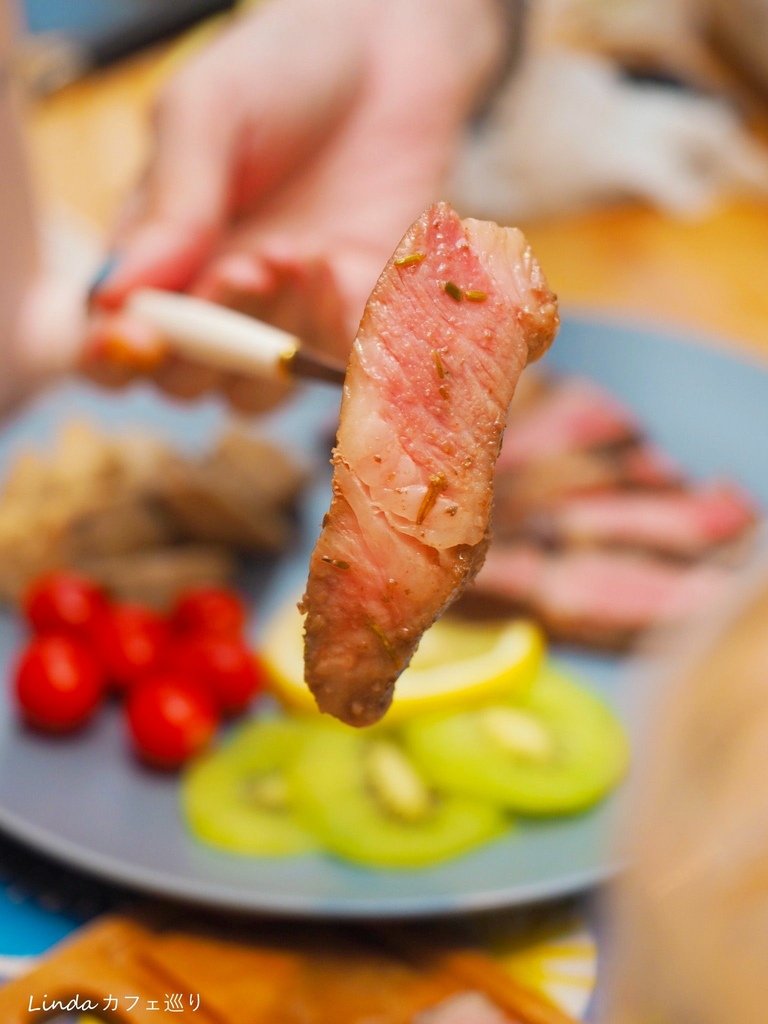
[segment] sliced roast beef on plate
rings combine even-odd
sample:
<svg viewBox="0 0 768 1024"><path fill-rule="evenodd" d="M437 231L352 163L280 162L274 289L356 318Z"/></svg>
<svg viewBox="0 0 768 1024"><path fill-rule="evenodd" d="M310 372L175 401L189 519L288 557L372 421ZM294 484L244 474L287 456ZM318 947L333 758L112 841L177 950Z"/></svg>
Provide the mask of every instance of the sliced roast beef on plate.
<svg viewBox="0 0 768 1024"><path fill-rule="evenodd" d="M591 449L619 444L638 435L640 428L634 416L616 399L589 379L577 377L566 377L540 389L535 398L509 417L514 428L506 435L498 463L499 471L518 470L546 458Z"/></svg>
<svg viewBox="0 0 768 1024"><path fill-rule="evenodd" d="M638 419L600 386L579 376L543 377L526 385L530 398L520 409L514 407L497 470L493 541L487 562L462 606L474 614L527 614L537 619L553 638L591 647L615 649L626 647L656 625L682 621L708 605L728 578L724 565L739 558L759 516L753 500L738 487L725 481L693 483L666 453L646 437Z"/></svg>
<svg viewBox="0 0 768 1024"><path fill-rule="evenodd" d="M532 512L523 524L533 536L539 534L553 545L595 546L645 549L681 559L695 559L739 538L754 522L756 517L750 500L734 487L724 484L663 492L647 491L641 493L623 490L568 497L552 507Z"/></svg>
<svg viewBox="0 0 768 1024"><path fill-rule="evenodd" d="M687 565L650 557L639 552L596 549L573 549L548 551L525 541L513 544L493 543L473 589L466 596L465 611L495 616L514 612L535 617L553 637L563 641L620 651L634 642L641 633L655 626L682 622L713 601L727 577L726 569L718 566Z"/></svg>
<svg viewBox="0 0 768 1024"><path fill-rule="evenodd" d="M620 489L631 492L644 490L665 491L679 488L682 482L681 472L674 462L656 447L646 442L580 451L574 451L543 458L513 471L497 473L494 514L495 536L508 538L525 531L532 518L556 510L565 499Z"/></svg>

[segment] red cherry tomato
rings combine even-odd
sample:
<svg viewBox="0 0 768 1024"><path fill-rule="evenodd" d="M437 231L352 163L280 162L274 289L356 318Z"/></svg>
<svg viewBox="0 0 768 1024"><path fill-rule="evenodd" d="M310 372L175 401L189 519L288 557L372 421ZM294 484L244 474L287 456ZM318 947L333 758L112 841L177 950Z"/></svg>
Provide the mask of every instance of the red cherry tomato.
<svg viewBox="0 0 768 1024"><path fill-rule="evenodd" d="M127 722L134 747L141 759L155 766L168 769L178 767L207 746L215 733L218 723L218 717L212 698L199 682L182 677L174 673L160 673L146 677L132 688L128 695L126 705Z"/></svg>
<svg viewBox="0 0 768 1024"><path fill-rule="evenodd" d="M73 573L61 571L49 573L36 580L27 591L24 601L25 614L33 629L38 633L70 633L74 635L86 634L106 609L107 601L104 592L95 584Z"/></svg>
<svg viewBox="0 0 768 1024"><path fill-rule="evenodd" d="M164 617L149 609L138 605L114 605L105 613L97 625L94 636L95 649L103 665L108 683L119 692L124 692L144 676L160 668L168 636L168 629Z"/></svg>
<svg viewBox="0 0 768 1024"><path fill-rule="evenodd" d="M16 696L24 718L32 725L50 732L67 732L82 726L90 719L101 702L104 688L103 674L96 660L82 644L69 636L49 634L32 640L17 666L15 681Z"/></svg>
<svg viewBox="0 0 768 1024"><path fill-rule="evenodd" d="M181 634L193 634L210 633L235 637L240 637L245 625L246 615L243 603L237 594L225 588L212 586L192 589L181 595L174 608L171 620L173 628Z"/></svg>
<svg viewBox="0 0 768 1024"><path fill-rule="evenodd" d="M183 677L199 680L212 695L220 711L227 715L241 714L253 698L264 686L266 675L264 670L254 654L243 641L224 636L204 635L191 640L181 639L168 650L168 664Z"/></svg>

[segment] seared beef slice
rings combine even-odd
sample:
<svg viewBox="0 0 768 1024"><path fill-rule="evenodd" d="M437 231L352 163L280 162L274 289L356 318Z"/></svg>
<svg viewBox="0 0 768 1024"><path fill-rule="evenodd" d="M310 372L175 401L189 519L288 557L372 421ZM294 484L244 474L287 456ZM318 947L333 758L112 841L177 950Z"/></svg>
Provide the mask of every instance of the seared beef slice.
<svg viewBox="0 0 768 1024"><path fill-rule="evenodd" d="M457 597L482 564L487 546L494 469L512 396L522 369L549 347L558 326L556 302L521 232L459 217L447 204L436 204L413 224L384 270L368 302L349 361L335 451L332 504L312 557L305 597L305 678L322 710L358 727L378 721L390 705L395 681L408 664L423 633Z"/></svg>

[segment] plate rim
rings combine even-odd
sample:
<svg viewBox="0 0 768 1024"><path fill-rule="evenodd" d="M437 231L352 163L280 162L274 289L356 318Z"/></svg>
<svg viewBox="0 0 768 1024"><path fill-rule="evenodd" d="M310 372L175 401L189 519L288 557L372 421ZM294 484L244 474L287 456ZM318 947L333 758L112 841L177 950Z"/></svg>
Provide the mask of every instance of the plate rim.
<svg viewBox="0 0 768 1024"><path fill-rule="evenodd" d="M308 900L306 896L281 893L273 898L267 891L230 888L218 882L207 882L207 888L191 895L188 882L177 882L173 876L140 866L126 864L118 859L89 849L28 822L0 806L0 831L71 870L89 875L115 887L139 890L134 895L145 894L188 905L243 914L259 913L282 918L298 918L343 919L440 917L494 910L518 908L555 901L584 892L616 878L623 868L617 857L606 857L606 862L589 869L561 876L556 882L547 881L476 891L457 896L442 894L388 898L374 897ZM371 876L375 877L376 869L370 869Z"/></svg>

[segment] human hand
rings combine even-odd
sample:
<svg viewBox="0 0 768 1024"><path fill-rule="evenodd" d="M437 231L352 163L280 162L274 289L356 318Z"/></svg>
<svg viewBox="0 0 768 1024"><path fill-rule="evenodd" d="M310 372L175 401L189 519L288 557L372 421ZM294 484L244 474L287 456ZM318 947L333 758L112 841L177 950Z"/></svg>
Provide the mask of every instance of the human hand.
<svg viewBox="0 0 768 1024"><path fill-rule="evenodd" d="M14 313L12 323L6 324L2 340L3 373L0 379L0 410L4 413L52 379L70 370L76 359L86 327L82 282L77 278L67 276L60 271L39 270L15 292L13 307Z"/></svg>
<svg viewBox="0 0 768 1024"><path fill-rule="evenodd" d="M345 354L376 276L406 227L440 191L467 116L496 64L501 37L496 0L390 0L386 6L371 0L272 0L224 35L173 81L158 104L156 147L146 179L133 200L116 239L117 264L96 291L88 366L105 383L120 383L139 372L151 372L165 389L189 397L212 388L223 388L237 405L258 409L275 397L271 388L220 375L177 359L164 359L150 331L117 311L133 288L148 286L190 291L273 322L332 354Z"/></svg>

